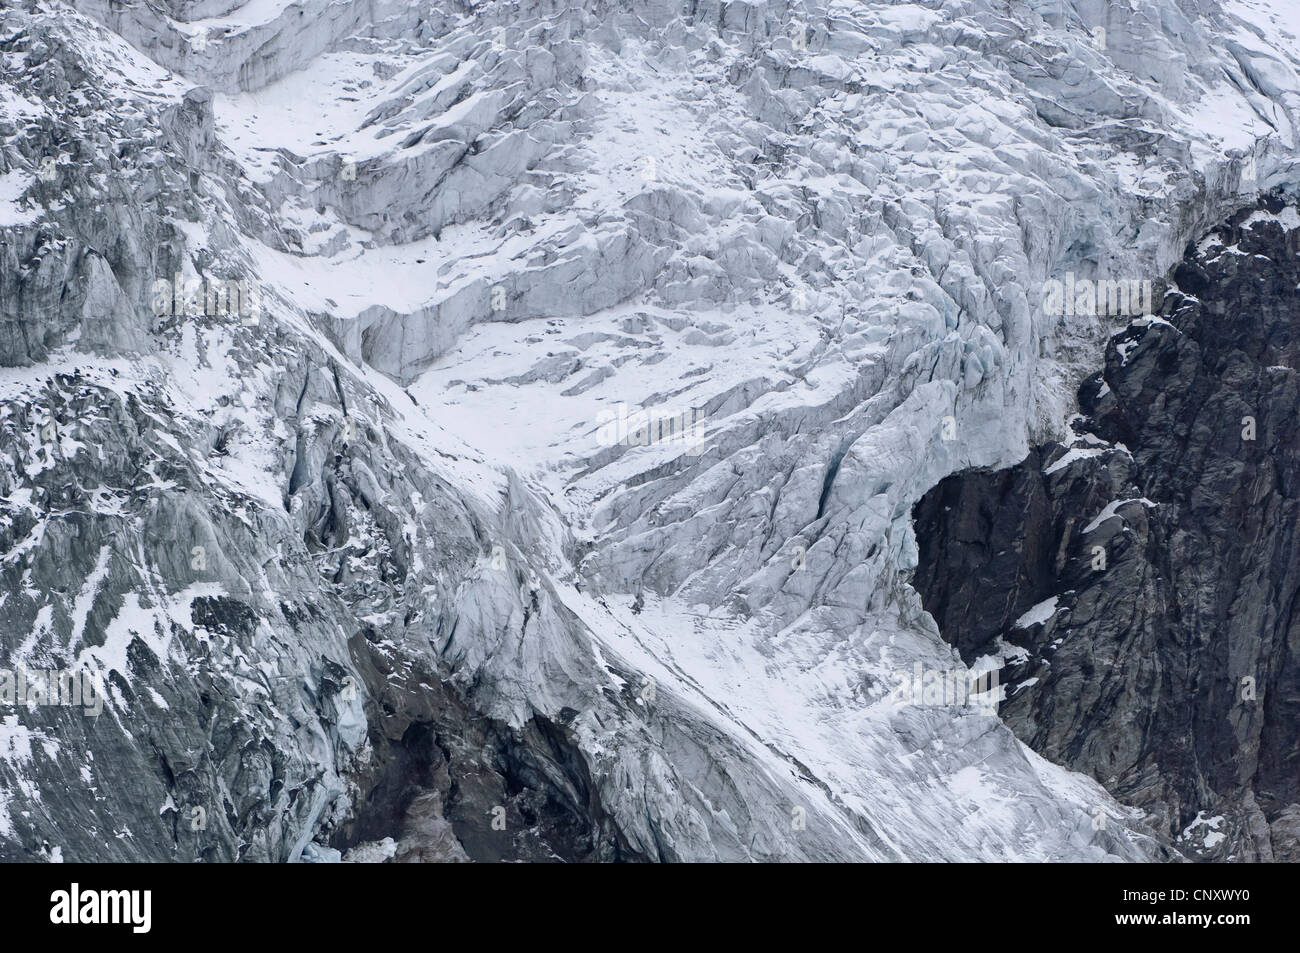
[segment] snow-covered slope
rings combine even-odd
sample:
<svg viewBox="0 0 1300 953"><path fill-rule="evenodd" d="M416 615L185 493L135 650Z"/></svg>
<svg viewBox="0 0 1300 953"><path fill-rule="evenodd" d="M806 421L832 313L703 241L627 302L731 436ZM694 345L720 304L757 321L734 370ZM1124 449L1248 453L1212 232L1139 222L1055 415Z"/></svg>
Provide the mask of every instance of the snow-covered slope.
<svg viewBox="0 0 1300 953"><path fill-rule="evenodd" d="M909 585L917 561L911 506L943 477L967 466L1009 465L1061 427L1115 317L1046 314L1043 284L1052 278L1162 280L1189 240L1263 189L1295 182L1300 18L1284 3L1197 0L875 3L330 0L24 2L0 12L0 444L3 664L95 667L113 688L100 720L49 707L0 714L0 855L12 856L299 859L393 837L401 857L643 857L653 859L1152 859L1173 851L1095 782L1042 760L979 706L897 704L895 685L915 672L966 672ZM158 280L247 282L255 307L155 317Z"/></svg>

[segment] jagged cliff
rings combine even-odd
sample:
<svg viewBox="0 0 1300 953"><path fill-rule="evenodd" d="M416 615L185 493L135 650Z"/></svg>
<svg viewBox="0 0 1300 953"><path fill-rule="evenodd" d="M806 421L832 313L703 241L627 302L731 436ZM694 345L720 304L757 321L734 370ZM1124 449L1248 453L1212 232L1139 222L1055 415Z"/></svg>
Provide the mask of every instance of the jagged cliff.
<svg viewBox="0 0 1300 953"><path fill-rule="evenodd" d="M1091 774L1122 800L1143 808L1163 834L1191 855L1209 859L1300 860L1300 747L1295 730L1300 711L1300 616L1297 610L1297 489L1300 478L1300 295L1300 214L1279 195L1243 210L1188 250L1159 316L1139 318L1105 345L1103 370L1083 382L1069 442L1041 445L1013 469L963 472L946 478L915 509L921 557L916 581L928 611L966 659L997 656L1007 694L999 713L1020 737L1050 760Z"/></svg>

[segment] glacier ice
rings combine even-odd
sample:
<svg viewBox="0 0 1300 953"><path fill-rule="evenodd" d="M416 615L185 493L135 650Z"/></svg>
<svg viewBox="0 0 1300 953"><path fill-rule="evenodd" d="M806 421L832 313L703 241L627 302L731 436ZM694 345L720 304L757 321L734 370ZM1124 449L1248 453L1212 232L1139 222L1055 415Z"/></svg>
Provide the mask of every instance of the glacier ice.
<svg viewBox="0 0 1300 953"><path fill-rule="evenodd" d="M0 857L89 859L568 858L694 860L1146 860L1178 853L1097 783L1035 755L998 721L964 710L887 704L897 672L961 668L910 584L918 560L911 508L940 479L966 467L1010 465L1065 426L1077 382L1093 370L1112 317L1047 314L1041 297L1052 279L1163 281L1188 242L1260 191L1296 182L1297 17L1285 2L952 0L882 5L830 0L517 0L205 0L204 4L24 0L0 10L0 662L93 665L111 685L101 720L19 710L0 719ZM260 315L154 315L150 289L173 277L256 283ZM619 407L701 421L700 441L602 439L601 427Z"/></svg>

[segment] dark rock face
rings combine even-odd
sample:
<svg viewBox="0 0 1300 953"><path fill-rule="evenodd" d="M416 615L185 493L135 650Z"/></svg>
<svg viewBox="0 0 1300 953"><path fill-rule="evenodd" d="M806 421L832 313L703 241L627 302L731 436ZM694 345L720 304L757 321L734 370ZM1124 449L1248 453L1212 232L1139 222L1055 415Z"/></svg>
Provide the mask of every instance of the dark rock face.
<svg viewBox="0 0 1300 953"><path fill-rule="evenodd" d="M370 741L376 756L353 779L363 794L356 812L335 830L329 844L340 851L392 837L395 862L632 861L649 859L629 845L602 804L584 762L566 726L537 715L519 731L481 715L448 683L435 674L392 659L382 648L361 637L352 640L353 660L378 710L369 713Z"/></svg>
<svg viewBox="0 0 1300 953"><path fill-rule="evenodd" d="M1300 860L1300 550L1300 375L1300 261L1295 253L1300 217L1274 196L1235 216L1188 252L1158 317L1138 319L1106 345L1104 370L1083 383L1070 442L1037 447L1012 469L957 473L934 488L914 509L921 561L914 582L943 633L968 662L985 655L1000 655L1007 696L999 712L1021 739L1050 759L1092 775L1120 799L1147 810L1149 822L1189 856L1208 859Z"/></svg>
<svg viewBox="0 0 1300 953"><path fill-rule="evenodd" d="M275 510L263 510L250 526L180 453L167 453L165 425L177 427L163 403L132 392L127 400L74 372L49 378L39 406L13 406L0 424L0 593L0 677L22 669L74 671L80 658L122 655L132 680L115 670L105 675L101 711L90 717L80 706L24 705L0 698L0 805L6 807L0 862L62 860L282 861L322 855L308 834L341 851L391 837L394 860L639 860L606 811L566 725L537 713L519 730L482 713L429 648L401 650L358 617L390 595L372 582L392 576L397 589L412 575L410 547L399 533L383 534L394 521L371 481L415 473L409 457L389 462L368 430L360 428L349 443L333 428L299 444L295 501L305 517L297 534ZM440 538L443 553L474 552L472 517L429 482L422 485L431 504L426 539ZM276 544L304 553L277 589L301 594L290 603L239 585ZM382 555L385 560L354 574L329 554L350 540L358 551ZM425 629L414 606L405 615L426 646L456 622L441 615ZM304 370L290 393L305 393L334 379L317 368ZM36 789L20 773L29 766L67 782ZM215 447L218 435L179 431L173 441ZM145 574L181 581L179 595L149 587ZM332 519L333 501L347 496L350 520Z"/></svg>

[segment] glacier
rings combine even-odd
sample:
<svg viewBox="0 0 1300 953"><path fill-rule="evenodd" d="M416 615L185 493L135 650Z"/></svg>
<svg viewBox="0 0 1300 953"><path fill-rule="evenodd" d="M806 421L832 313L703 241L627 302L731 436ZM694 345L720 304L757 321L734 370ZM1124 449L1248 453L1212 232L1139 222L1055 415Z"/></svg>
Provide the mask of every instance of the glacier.
<svg viewBox="0 0 1300 953"><path fill-rule="evenodd" d="M1125 316L1049 314L1042 297L1053 279L1165 281L1189 244L1263 192L1296 186L1300 13L1283 0L929 0L912 3L751 0L16 0L0 13L0 667L91 668L109 687L104 713L0 707L0 860L202 860L1129 861L1181 859L1180 846L1098 782L1032 751L1001 721L967 709L890 704L898 673L964 668L912 586L919 559L912 509L943 478L972 467L1008 467L1066 430L1078 387ZM155 287L178 280L252 283L259 313L155 314ZM620 405L640 420L690 414L699 440L601 434Z"/></svg>

